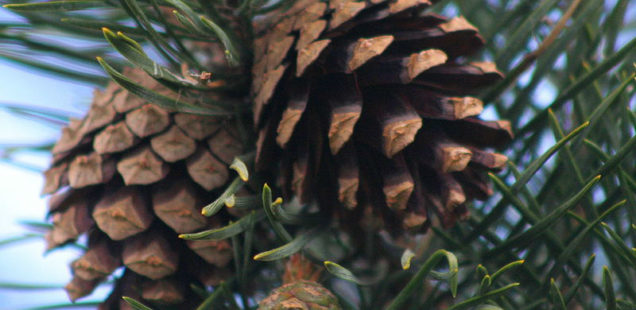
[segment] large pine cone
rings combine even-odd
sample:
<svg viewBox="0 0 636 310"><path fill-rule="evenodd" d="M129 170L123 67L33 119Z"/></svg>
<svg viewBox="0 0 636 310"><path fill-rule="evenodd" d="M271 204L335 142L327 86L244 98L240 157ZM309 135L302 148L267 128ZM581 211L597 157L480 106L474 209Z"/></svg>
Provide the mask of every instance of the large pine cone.
<svg viewBox="0 0 636 310"><path fill-rule="evenodd" d="M90 293L96 285L120 266L125 266L125 275L117 281L115 290L104 307L119 308L122 294L153 303L178 305L199 300L188 293L187 284L215 285L231 272L226 267L232 256L231 245L226 241L185 241L178 238L178 233L186 233L227 222L227 214L222 213L210 219L201 215L200 206L216 198L209 192L224 188L230 174L227 167L233 157L242 153L242 143L230 119L223 117L198 116L168 111L131 94L114 83L110 83L104 92L96 92L87 116L81 120L72 120L53 149L53 166L45 173L46 181L43 193L52 194L49 210L53 221L53 229L47 234L48 248L54 248L76 239L83 234L88 235L88 248L82 257L72 263L73 279L66 287L70 298L74 300ZM135 82L172 98L179 98L178 94L171 91L140 70L126 70L125 75Z"/></svg>
<svg viewBox="0 0 636 310"><path fill-rule="evenodd" d="M296 196L305 202L318 201L323 209L348 214L369 215L380 218L387 228L422 229L429 226L432 211L439 216L443 225L450 226L467 212L465 202L474 198L483 199L491 194L484 172L503 168L506 156L489 152L485 148L498 147L510 141L512 135L509 123L504 121L483 121L477 117L483 109L483 103L470 95L502 78L492 62L466 62L465 58L481 48L484 42L474 27L461 17L451 19L422 12L432 4L427 0L364 1L332 0L327 3L315 0L301 1L281 17L274 17L259 25L270 26L255 43L255 63L253 69L254 118L259 134L257 149L257 169L267 169L277 163L280 170L278 177L286 197Z"/></svg>

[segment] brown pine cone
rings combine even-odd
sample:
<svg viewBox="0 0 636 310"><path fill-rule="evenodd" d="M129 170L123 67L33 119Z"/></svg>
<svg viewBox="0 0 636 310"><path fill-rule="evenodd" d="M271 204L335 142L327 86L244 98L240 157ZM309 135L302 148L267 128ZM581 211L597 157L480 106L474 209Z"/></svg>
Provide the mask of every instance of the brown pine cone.
<svg viewBox="0 0 636 310"><path fill-rule="evenodd" d="M259 303L259 310L337 310L342 309L339 304L337 298L328 290L316 282L304 280L301 280L286 284L272 291L270 295Z"/></svg>
<svg viewBox="0 0 636 310"><path fill-rule="evenodd" d="M507 121L484 121L478 118L484 104L472 95L501 79L502 75L491 62L468 62L464 60L484 46L476 28L460 17L450 19L424 11L433 3L427 0L364 1L332 0L328 2L307 0L298 2L282 16L272 17L257 25L265 29L254 45L255 61L253 68L254 119L259 135L257 146L257 170L267 170L273 166L279 168L278 177L286 199L296 195L304 202L317 201L322 209L350 219L350 215L380 219L380 227L420 230L429 226L433 211L446 227L467 214L465 202L474 199L484 199L492 193L485 177L487 171L500 170L508 158L487 150L507 144L513 136Z"/></svg>
<svg viewBox="0 0 636 310"><path fill-rule="evenodd" d="M316 310L341 309L337 298L326 288L317 282L320 276L322 269L315 265L300 253L290 256L285 265L285 271L283 275L283 285L275 289L264 299L259 304L259 310L276 310L293 309Z"/></svg>
<svg viewBox="0 0 636 310"><path fill-rule="evenodd" d="M178 238L178 234L212 227L228 221L229 216L223 212L212 218L203 217L200 208L217 197L227 184L230 173L227 167L232 159L243 151L243 145L237 133L234 122L228 117L199 116L166 110L143 100L111 82L103 93L97 90L87 116L81 120L72 120L53 149L53 165L46 173L45 194L53 194L49 206L54 227L47 235L48 248L52 249L74 240L84 234L88 235L88 250L71 264L74 279L66 286L69 297L74 300L91 293L94 287L120 266L124 266L126 276L118 280L113 295L104 306L118 309L123 286L130 295L152 303L178 305L197 300L190 298L187 285L191 283L214 285L230 274L228 264L232 256L231 246L228 241L185 241ZM128 69L123 72L130 79L161 94L175 98L180 97L140 70Z"/></svg>

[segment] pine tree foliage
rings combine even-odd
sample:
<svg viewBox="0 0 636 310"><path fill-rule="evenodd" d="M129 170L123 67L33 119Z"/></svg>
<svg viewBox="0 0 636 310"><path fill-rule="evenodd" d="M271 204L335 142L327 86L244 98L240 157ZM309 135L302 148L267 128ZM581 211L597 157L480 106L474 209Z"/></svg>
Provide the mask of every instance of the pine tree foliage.
<svg viewBox="0 0 636 310"><path fill-rule="evenodd" d="M487 44L482 54L471 57L493 60L506 78L480 95L494 117L510 120L516 137L509 147L496 150L509 156L508 166L501 173L488 175L496 193L487 201L473 203L469 217L448 230L434 224L426 234L396 236L369 231L361 240L350 240L330 218L287 200L276 199L280 189L269 187L263 177L252 173L253 153L242 157L232 165L241 177L249 173L260 194L237 198L240 177L204 208L204 215L212 215L229 205L242 211L243 217L220 228L179 236L184 239L228 239L234 251L232 278L214 288L194 286L193 290L203 301L198 309L256 309L258 301L281 282L283 260L300 251L315 262L323 262L326 271L320 281L336 295L343 309L636 309L636 123L636 38L636 6L628 0L600 1L525 0L439 1L432 9L444 15L462 15L479 29ZM186 97L202 91L241 99L249 87L254 21L266 20L268 15L294 5L292 0L266 2L261 0L217 1L173 0L65 0L44 2L4 1L5 9L21 16L20 23L0 23L0 58L50 74L102 87L111 79L131 93L169 109L205 115L246 115L251 110L245 100L227 101L213 95L194 102L164 96L128 79L122 72L126 66L139 67L163 85ZM0 103L0 108L57 125L69 122L63 111ZM4 159L24 149L47 152L53 144L30 147L2 147L0 154ZM0 247L41 235L27 232L23 237L0 241ZM263 243L254 227L270 230L273 242ZM46 289L50 287L4 283L3 288ZM125 299L135 309L162 307ZM219 47L213 51L200 48L207 42ZM71 39L78 43L80 49L64 44ZM40 224L30 226L45 230L51 228ZM244 124L248 137L252 125ZM45 306L63 308L69 304Z"/></svg>

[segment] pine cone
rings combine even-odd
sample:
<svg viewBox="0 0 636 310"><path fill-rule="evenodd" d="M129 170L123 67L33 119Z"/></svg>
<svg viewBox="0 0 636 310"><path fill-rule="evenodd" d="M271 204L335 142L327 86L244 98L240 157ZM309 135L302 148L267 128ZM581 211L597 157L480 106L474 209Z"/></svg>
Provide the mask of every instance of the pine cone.
<svg viewBox="0 0 636 310"><path fill-rule="evenodd" d="M274 310L293 309L314 310L341 309L337 299L328 289L316 282L320 276L322 269L315 265L300 253L290 256L285 265L285 271L283 275L283 285L273 290L270 295L259 303L259 310Z"/></svg>
<svg viewBox="0 0 636 310"><path fill-rule="evenodd" d="M501 79L502 75L490 62L466 62L465 58L481 48L484 42L474 27L461 17L450 19L423 11L433 3L427 0L364 1L332 0L327 3L315 0L298 1L283 17L272 17L257 25L266 30L255 42L252 92L254 100L254 120L260 135L257 144L257 171L279 166L278 177L286 199L295 195L305 202L317 201L323 209L348 216L379 219L383 228L422 230L430 224L432 210L439 216L444 226L449 226L467 213L465 202L472 199L484 199L491 194L484 172L503 168L507 159L504 155L492 153L486 149L504 145L513 137L507 121L484 121L478 118L484 103L471 95Z"/></svg>
<svg viewBox="0 0 636 310"><path fill-rule="evenodd" d="M47 235L48 249L54 248L76 239L83 234L88 234L88 250L71 264L74 280L67 285L68 296L73 300L91 293L94 287L122 265L126 267L126 276L118 280L113 295L103 307L119 308L122 286L129 296L138 296L146 301L162 304L183 305L188 295L186 285L196 282L213 286L230 273L227 266L232 256L231 245L226 241L185 241L178 238L178 233L187 233L227 222L227 214L222 213L211 219L201 216L200 207L218 196L218 190L222 190L228 181L229 173L227 166L234 157L242 152L242 144L230 119L222 117L199 116L169 111L147 102L121 88L116 83L110 83L104 92L96 91L88 115L83 120L72 120L53 149L53 165L46 173L45 194L53 194L49 205L54 227ZM127 70L123 73L132 80L161 94L175 98L180 97L140 70Z"/></svg>
<svg viewBox="0 0 636 310"><path fill-rule="evenodd" d="M318 283L311 281L302 280L286 284L272 291L270 295L259 303L259 310L283 310L287 309L314 310L337 310L341 308L336 297L328 290Z"/></svg>

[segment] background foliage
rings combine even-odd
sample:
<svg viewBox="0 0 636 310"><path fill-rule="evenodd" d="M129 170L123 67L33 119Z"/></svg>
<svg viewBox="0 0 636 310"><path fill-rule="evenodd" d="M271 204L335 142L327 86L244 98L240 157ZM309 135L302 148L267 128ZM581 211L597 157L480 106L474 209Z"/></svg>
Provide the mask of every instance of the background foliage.
<svg viewBox="0 0 636 310"><path fill-rule="evenodd" d="M434 228L407 251L394 248L395 255L411 268L387 276L386 281L373 282L373 267L361 266L346 261L325 265L331 273L326 282L339 295L346 307L365 309L415 309L430 308L469 309L636 309L636 156L634 152L636 137L635 63L636 59L636 4L629 1L491 0L487 1L441 1L434 9L447 15L461 14L479 28L487 43L482 56L494 60L507 78L481 96L490 106L490 116L511 120L517 139L504 153L510 157L509 167L501 174L491 176L496 194L486 202L473 204L470 218L450 230ZM191 55L175 33L184 29L161 28L162 21L153 18L152 5L183 3L194 6L200 5L190 1L130 1L71 1L39 7L38 11L12 8L24 18L22 22L0 23L0 57L65 78L103 86L108 79L95 60L95 56L108 56L107 61L117 70L126 62L114 48L138 66L154 65L155 60L171 70L158 78L174 83L168 73L178 71L178 64L185 62L197 68L197 55ZM67 121L67 115L50 108L11 105L0 102L0 107L20 115L59 125ZM211 28L197 32L185 31L202 40L212 35L224 42L232 61L246 61L236 41ZM105 35L112 45L105 40L101 27L120 32L141 43L150 56L146 58L128 55L121 37ZM4 146L0 154L10 161L14 152L46 152L52 144L32 146ZM210 300L232 307L221 289L211 293ZM444 258L450 265L446 273L431 272ZM149 15L139 13L131 3L141 3ZM242 14L257 14L258 10L244 10ZM82 49L66 46L66 41ZM0 241L5 247L11 240Z"/></svg>

